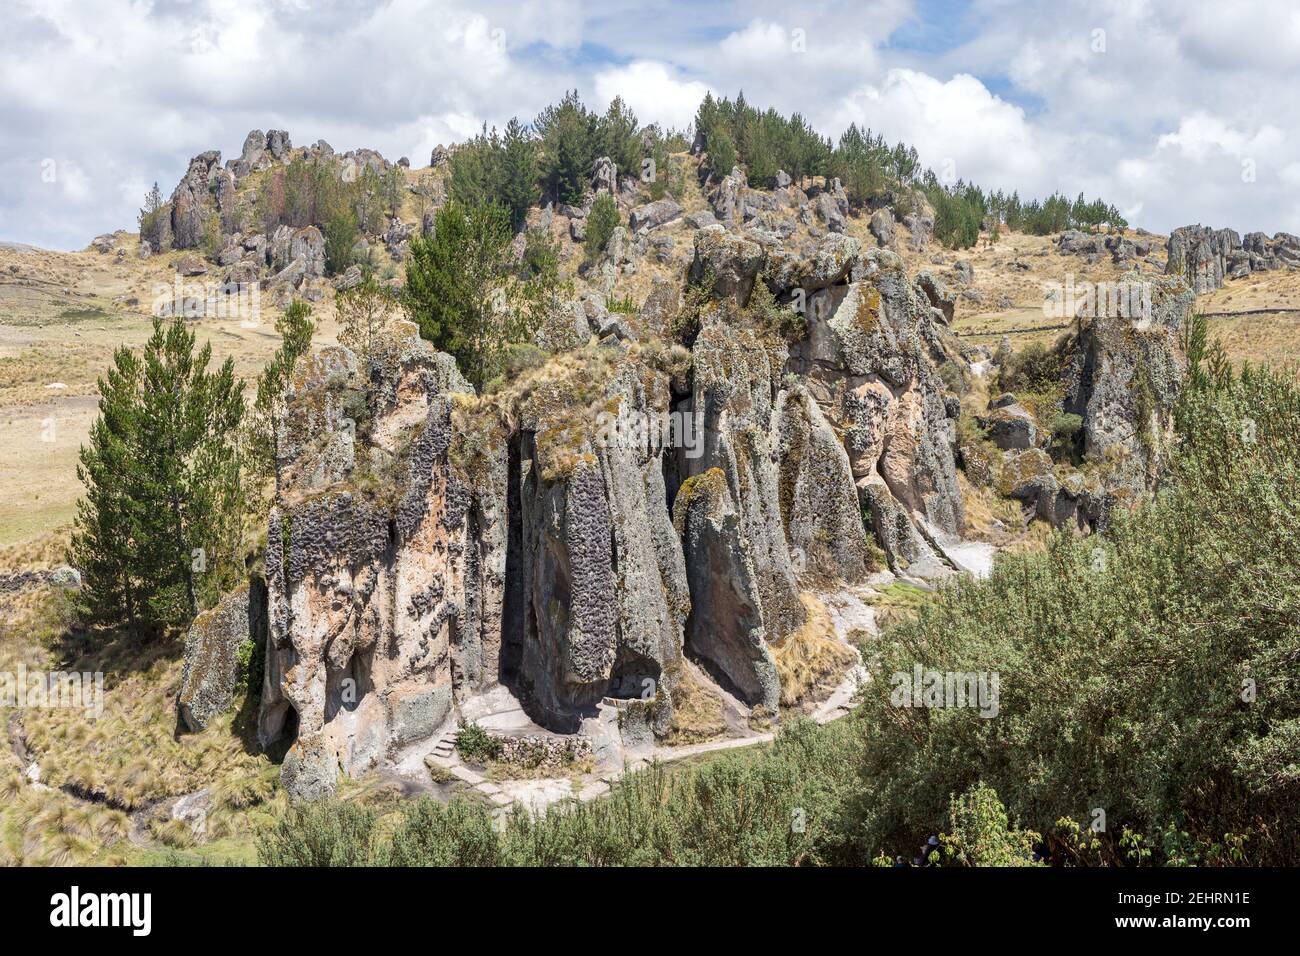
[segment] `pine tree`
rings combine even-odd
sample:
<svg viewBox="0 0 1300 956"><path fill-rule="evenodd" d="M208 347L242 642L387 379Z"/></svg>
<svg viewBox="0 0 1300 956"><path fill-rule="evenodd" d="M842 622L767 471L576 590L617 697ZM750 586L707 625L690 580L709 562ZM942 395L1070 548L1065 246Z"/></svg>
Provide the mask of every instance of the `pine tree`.
<svg viewBox="0 0 1300 956"><path fill-rule="evenodd" d="M560 104L547 107L535 120L534 127L542 141L541 168L548 193L562 202L580 206L596 153L597 119L582 103L576 90L568 92Z"/></svg>
<svg viewBox="0 0 1300 956"><path fill-rule="evenodd" d="M639 170L642 150L638 132L638 118L617 95L610 103L606 113L597 123L596 147L593 159L603 155L611 158L621 174L629 174Z"/></svg>
<svg viewBox="0 0 1300 956"><path fill-rule="evenodd" d="M438 211L433 234L411 239L403 301L408 317L418 325L422 337L456 358L462 371L477 387L488 378L504 337L495 326L495 317L501 310L500 296L505 293L504 278L510 267L508 252L511 236L507 212L496 206L464 206L452 200Z"/></svg>
<svg viewBox="0 0 1300 956"><path fill-rule="evenodd" d="M496 200L506 207L509 213L512 230L517 232L525 224L528 211L537 201L539 193L537 188L538 168L535 146L527 130L516 118L512 118L507 125L502 144L501 167L501 196Z"/></svg>
<svg viewBox="0 0 1300 956"><path fill-rule="evenodd" d="M733 141L729 133L724 129L718 127L710 137L709 150L709 164L715 178L721 179L729 174L737 162L737 152Z"/></svg>
<svg viewBox="0 0 1300 956"><path fill-rule="evenodd" d="M605 250L615 229L620 222L617 206L613 198L606 194L600 194L595 200L587 218L587 231L584 244L585 256L588 262L595 261Z"/></svg>
<svg viewBox="0 0 1300 956"><path fill-rule="evenodd" d="M144 205L139 212L138 219L140 239L149 242L154 251L162 251L163 228L166 211L164 201L158 184L156 181L146 195Z"/></svg>
<svg viewBox="0 0 1300 956"><path fill-rule="evenodd" d="M82 448L78 473L88 492L80 504L68 556L84 577L83 609L89 621L106 624L126 623L155 631L186 624L238 574L239 510L241 503L240 456L236 435L244 413L243 386L235 380L232 359L210 373L211 345L195 350L195 336L180 318L165 325L159 318L141 356L124 347L115 352L113 368L100 380L100 417L92 428L89 445Z"/></svg>
<svg viewBox="0 0 1300 956"><path fill-rule="evenodd" d="M356 355L359 367L366 369L391 319L396 303L392 295L371 276L367 276L360 284L339 294L336 298L336 309L341 330L338 335L339 344L352 350ZM369 373L363 377L368 381Z"/></svg>
<svg viewBox="0 0 1300 956"><path fill-rule="evenodd" d="M276 323L276 330L281 334L281 344L259 377L255 400L245 428L247 453L245 464L254 479L268 479L273 476L277 454L274 414L275 403L283 396L288 386L297 360L309 351L315 327L311 319L311 306L300 300L293 300Z"/></svg>

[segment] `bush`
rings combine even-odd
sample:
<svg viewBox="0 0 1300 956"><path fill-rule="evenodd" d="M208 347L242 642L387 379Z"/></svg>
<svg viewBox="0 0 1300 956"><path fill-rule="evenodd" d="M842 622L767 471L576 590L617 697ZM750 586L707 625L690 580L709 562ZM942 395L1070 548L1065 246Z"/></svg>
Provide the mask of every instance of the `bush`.
<svg viewBox="0 0 1300 956"><path fill-rule="evenodd" d="M313 803L291 805L275 823L259 832L257 846L259 862L265 866L322 867L375 865L383 862L378 852L377 815L374 810L356 803L339 801L321 801Z"/></svg>
<svg viewBox="0 0 1300 956"><path fill-rule="evenodd" d="M998 385L1003 391L1016 392L1023 391L1041 393L1053 391L1060 388L1061 364L1060 356L1054 351L1037 342L1031 342L1021 349L1006 356L999 369Z"/></svg>
<svg viewBox="0 0 1300 956"><path fill-rule="evenodd" d="M353 249L360 235L360 231L354 216L344 211L332 216L324 230L326 268L329 275L338 275L354 264Z"/></svg>
<svg viewBox="0 0 1300 956"><path fill-rule="evenodd" d="M1300 392L1287 376L1248 368L1238 375L1217 359L1196 365L1176 415L1182 445L1159 499L1129 516L1118 515L1104 542L1063 532L1053 536L1045 553L1003 554L987 580L945 587L914 621L898 624L868 666L876 673L910 672L915 663L940 671L997 672L1001 690L996 718L983 720L974 709L892 707L889 680L867 685L860 812L868 845L906 849L942 823L949 795L986 782L1020 823L1043 833L1052 852L1070 859L1072 849L1057 820L1091 821L1096 807L1107 815L1096 860L1126 861L1135 840L1157 849L1157 860L1226 858L1249 845L1251 864L1286 863L1300 851L1300 829L1290 808L1300 793L1300 769L1292 756L1300 702L1275 690L1300 681L1300 543L1293 531L1300 519Z"/></svg>
<svg viewBox="0 0 1300 956"><path fill-rule="evenodd" d="M462 758L468 761L483 764L495 759L499 756L502 748L502 742L485 731L479 724L472 722L468 724L461 722L456 747Z"/></svg>
<svg viewBox="0 0 1300 956"><path fill-rule="evenodd" d="M621 222L615 200L609 194L603 193L594 200L587 219L587 231L584 245L586 261L595 262L605 250L614 231Z"/></svg>
<svg viewBox="0 0 1300 956"><path fill-rule="evenodd" d="M852 783L854 742L860 736L854 720L846 719L824 728L802 719L786 724L770 748L720 756L704 764L672 771L659 764L627 775L608 798L586 803L572 802L554 806L538 818L520 807L508 816L503 834L495 831L486 806L455 799L446 807L428 799L401 806L390 828L381 827L373 811L333 801L297 806L258 835L259 859L266 865L515 865L519 866L742 865L794 865L858 860L843 839L852 822L842 816L845 787Z"/></svg>

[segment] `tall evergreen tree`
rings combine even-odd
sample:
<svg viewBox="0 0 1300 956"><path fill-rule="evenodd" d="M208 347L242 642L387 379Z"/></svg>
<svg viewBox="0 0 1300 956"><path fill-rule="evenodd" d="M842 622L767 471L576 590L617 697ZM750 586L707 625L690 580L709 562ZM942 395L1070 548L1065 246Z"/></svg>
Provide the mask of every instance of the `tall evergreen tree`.
<svg viewBox="0 0 1300 956"><path fill-rule="evenodd" d="M419 326L421 336L457 359L460 369L475 387L481 387L500 371L508 345L529 339L544 310L553 305L555 274L522 277L520 266L510 253L511 237L508 214L500 206L464 206L452 201L439 210L432 235L412 238L408 253L407 280L401 301L409 318Z"/></svg>
<svg viewBox="0 0 1300 956"><path fill-rule="evenodd" d="M541 138L541 168L547 192L562 202L580 205L596 154L597 137L597 117L583 105L576 90L568 92L560 103L548 107L539 114L534 123L534 128Z"/></svg>
<svg viewBox="0 0 1300 956"><path fill-rule="evenodd" d="M527 129L516 118L512 118L507 125L502 142L502 157L501 194L498 201L508 209L512 230L517 232L525 224L528 211L537 201L539 194L537 186L538 170L536 149Z"/></svg>
<svg viewBox="0 0 1300 956"><path fill-rule="evenodd" d="M184 625L236 575L239 546L240 458L236 436L244 411L242 383L236 381L230 358L215 372L208 371L212 348L207 343L195 353L195 336L180 318L165 324L156 318L152 335L140 356L124 346L115 353L114 366L100 381L100 416L80 454L79 478L87 485L87 496L80 502L69 556L84 576L83 608L89 620L99 623L126 623L154 630Z"/></svg>

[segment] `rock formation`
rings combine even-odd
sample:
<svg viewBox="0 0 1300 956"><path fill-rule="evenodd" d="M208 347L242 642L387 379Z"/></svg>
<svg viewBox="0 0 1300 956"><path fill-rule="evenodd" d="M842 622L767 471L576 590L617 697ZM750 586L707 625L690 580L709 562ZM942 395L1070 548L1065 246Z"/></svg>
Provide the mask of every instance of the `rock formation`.
<svg viewBox="0 0 1300 956"><path fill-rule="evenodd" d="M1198 225L1181 226L1171 232L1167 245L1166 274L1182 276L1197 294L1220 289L1228 278L1241 278L1251 273L1282 268L1300 268L1300 238L1288 233L1277 233L1271 240L1262 232L1247 233L1244 239L1232 229L1216 230Z"/></svg>
<svg viewBox="0 0 1300 956"><path fill-rule="evenodd" d="M178 701L180 716L191 731L203 730L212 718L230 707L243 673L245 645L248 645L247 657L253 657L266 645L266 590L263 582L255 581L226 595L217 606L200 614L192 624L186 640L184 664Z"/></svg>

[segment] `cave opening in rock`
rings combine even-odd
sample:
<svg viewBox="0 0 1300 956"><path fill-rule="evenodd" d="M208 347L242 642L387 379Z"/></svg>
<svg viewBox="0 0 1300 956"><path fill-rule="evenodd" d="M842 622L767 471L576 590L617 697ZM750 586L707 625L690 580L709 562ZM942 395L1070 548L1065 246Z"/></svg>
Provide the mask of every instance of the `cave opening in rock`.
<svg viewBox="0 0 1300 956"><path fill-rule="evenodd" d="M331 676L327 683L325 709L325 723L331 721L340 711L349 713L356 710L365 696L372 688L369 660L358 653L353 653L345 669Z"/></svg>
<svg viewBox="0 0 1300 956"><path fill-rule="evenodd" d="M625 648L620 651L619 656L614 665L606 692L607 697L618 699L652 699L658 694L662 675L662 669L657 661L650 657Z"/></svg>

